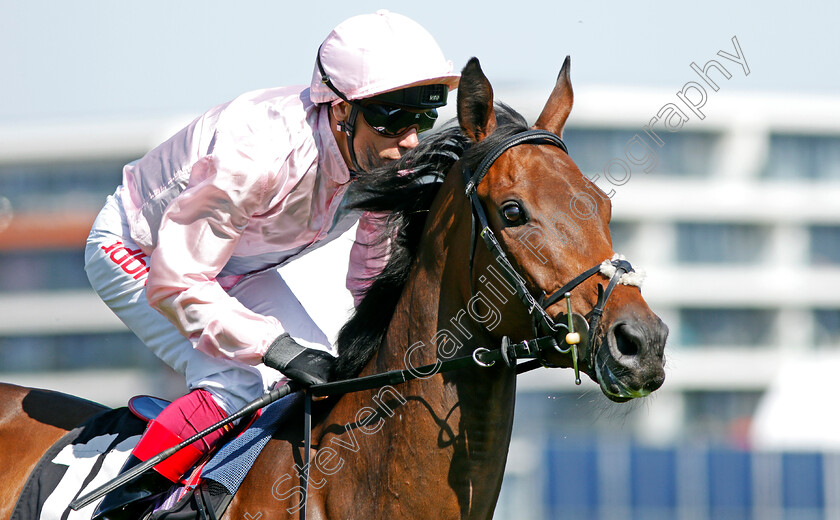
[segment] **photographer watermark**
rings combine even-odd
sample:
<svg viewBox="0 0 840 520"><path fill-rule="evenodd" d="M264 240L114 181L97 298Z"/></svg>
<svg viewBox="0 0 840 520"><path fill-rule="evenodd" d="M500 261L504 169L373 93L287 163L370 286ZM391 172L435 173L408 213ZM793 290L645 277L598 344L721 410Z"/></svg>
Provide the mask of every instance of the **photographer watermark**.
<svg viewBox="0 0 840 520"><path fill-rule="evenodd" d="M658 163L657 149L665 146L666 142L660 135L663 129L672 133L680 131L693 115L701 121L706 117L703 110L709 99L708 87L713 92L719 92L721 80L729 80L734 76L721 60L710 59L701 67L695 62L691 62L690 67L698 77L699 81L689 80L676 93L676 101L663 104L656 113L642 129L641 134L637 133L624 145L624 156L613 158L604 165L603 175L611 186L620 186L626 184L631 178L633 167L640 168L645 174L654 171ZM716 55L728 61L726 65L733 69L732 63L740 67L746 77L750 74L749 65L736 35L731 40L733 51L719 50ZM612 187L604 191L610 199L616 193ZM600 174L588 177L594 184L602 178Z"/></svg>

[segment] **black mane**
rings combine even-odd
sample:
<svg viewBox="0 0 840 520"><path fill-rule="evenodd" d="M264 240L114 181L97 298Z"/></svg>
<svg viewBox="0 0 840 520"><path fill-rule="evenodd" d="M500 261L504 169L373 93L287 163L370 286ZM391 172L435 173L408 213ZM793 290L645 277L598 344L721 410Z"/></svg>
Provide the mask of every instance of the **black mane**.
<svg viewBox="0 0 840 520"><path fill-rule="evenodd" d="M418 147L408 152L396 163L368 172L360 173L353 183L354 208L361 210L389 213L388 225L380 241L387 236L395 237L391 244L389 259L385 268L368 289L353 315L341 329L337 341L339 357L334 370L333 379L354 378L368 362L378 349L383 340L398 300L414 263L430 205L436 196L445 175L458 160L463 159L466 165L473 169L489 150L509 136L527 129L527 124L521 115L506 105L499 103L496 107L497 129L487 138L471 146L457 125L451 122L441 130L421 140Z"/></svg>

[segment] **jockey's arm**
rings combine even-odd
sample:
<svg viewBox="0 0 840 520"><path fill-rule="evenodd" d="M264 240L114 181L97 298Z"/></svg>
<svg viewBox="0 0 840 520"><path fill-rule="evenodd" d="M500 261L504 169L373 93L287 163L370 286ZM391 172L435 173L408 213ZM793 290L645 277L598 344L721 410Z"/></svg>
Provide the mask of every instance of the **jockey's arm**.
<svg viewBox="0 0 840 520"><path fill-rule="evenodd" d="M365 212L360 219L357 228L355 241L351 249L346 284L347 288L353 296L355 307L359 304L367 290L376 278L383 270L390 256L391 237L385 235L387 214L381 213Z"/></svg>
<svg viewBox="0 0 840 520"><path fill-rule="evenodd" d="M214 154L194 166L188 187L172 201L164 214L159 232L158 244L153 253L146 290L149 304L165 315L196 348L212 356L230 358L249 364L257 364L273 341L285 331L276 318L255 313L227 294L216 277L231 257L251 216L263 211L264 201L283 184L282 179L265 178L247 159L222 161L222 156ZM274 185L274 190L265 190L268 185Z"/></svg>

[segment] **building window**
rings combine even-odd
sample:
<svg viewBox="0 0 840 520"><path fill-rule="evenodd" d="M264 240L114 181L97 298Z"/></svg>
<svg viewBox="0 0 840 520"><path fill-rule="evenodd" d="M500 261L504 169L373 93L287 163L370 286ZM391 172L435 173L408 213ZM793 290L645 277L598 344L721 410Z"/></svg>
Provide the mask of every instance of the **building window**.
<svg viewBox="0 0 840 520"><path fill-rule="evenodd" d="M810 237L810 255L811 263L815 265L835 265L840 264L840 226L831 226L815 225L809 227Z"/></svg>
<svg viewBox="0 0 840 520"><path fill-rule="evenodd" d="M776 134L770 136L770 145L765 165L762 172L762 176L773 179L825 179L840 180L840 136L792 135Z"/></svg>
<svg viewBox="0 0 840 520"><path fill-rule="evenodd" d="M676 227L677 233L677 261L683 263L755 263L761 261L769 243L770 234L768 226L749 224L719 223L678 223Z"/></svg>
<svg viewBox="0 0 840 520"><path fill-rule="evenodd" d="M682 131L678 133L658 132L657 136L665 143L660 147L646 134L640 129L614 129L570 128L564 135L564 140L568 146L571 156L584 174L590 177L596 174L604 175L605 167L614 159L624 160L631 169L632 174L642 174L647 167L652 167L651 173L662 175L687 176L706 176L711 173L714 151L719 135L707 133ZM631 152L644 164L640 165L632 164L627 157L627 146L637 135L649 150L638 144L631 146Z"/></svg>
<svg viewBox="0 0 840 520"><path fill-rule="evenodd" d="M774 334L775 311L763 309L735 308L684 308L679 311L680 319L680 344L687 347L693 347L698 346L727 348L731 346L740 347L770 346L773 342Z"/></svg>
<svg viewBox="0 0 840 520"><path fill-rule="evenodd" d="M749 423L755 413L763 392L743 391L688 391L684 393L685 411L685 426L686 430L703 437L714 439L738 445L742 445L748 441Z"/></svg>
<svg viewBox="0 0 840 520"><path fill-rule="evenodd" d="M631 260L634 255L634 244L639 224L622 221L611 221L609 226L613 249L617 253L623 254Z"/></svg>
<svg viewBox="0 0 840 520"><path fill-rule="evenodd" d="M0 183L3 187L1 195L9 200L13 209L18 212L56 211L58 209L99 209L104 203L105 197L113 192L121 182L123 166L132 159L115 158L99 160L70 162L51 164L30 163L14 164L0 164Z"/></svg>
<svg viewBox="0 0 840 520"><path fill-rule="evenodd" d="M840 348L840 309L814 309L815 332L814 343L820 347L831 347Z"/></svg>
<svg viewBox="0 0 840 520"><path fill-rule="evenodd" d="M31 372L126 368L157 369L162 364L142 342L130 332L118 332L116 333L102 333L55 335L32 335L0 337L0 359L2 363L0 369L4 372Z"/></svg>
<svg viewBox="0 0 840 520"><path fill-rule="evenodd" d="M57 290L80 289L89 289L90 285L84 269L84 251L81 247L77 249L62 250L48 250L0 251L0 292Z"/></svg>

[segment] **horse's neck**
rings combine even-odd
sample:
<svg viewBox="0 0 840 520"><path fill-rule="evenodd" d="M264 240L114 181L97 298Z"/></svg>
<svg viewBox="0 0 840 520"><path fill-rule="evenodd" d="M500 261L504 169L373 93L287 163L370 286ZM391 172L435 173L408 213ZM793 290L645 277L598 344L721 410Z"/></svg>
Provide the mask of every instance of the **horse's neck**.
<svg viewBox="0 0 840 520"><path fill-rule="evenodd" d="M512 427L515 377L512 371L499 367L485 368L471 367L408 383L397 388L408 401L407 408L413 416L393 425L394 443L404 443L405 464L424 474L415 476L447 482L458 497L461 512L494 504L500 486ZM440 211L431 211L424 247L419 252L417 263L397 305L385 341L373 362L378 370L418 367L434 363L458 341L464 346L453 356L469 355L476 345L492 347L488 331L469 318L467 306L469 287L466 257L469 250L469 210L458 205L459 199L449 197ZM424 464L435 449L444 461L438 465Z"/></svg>

